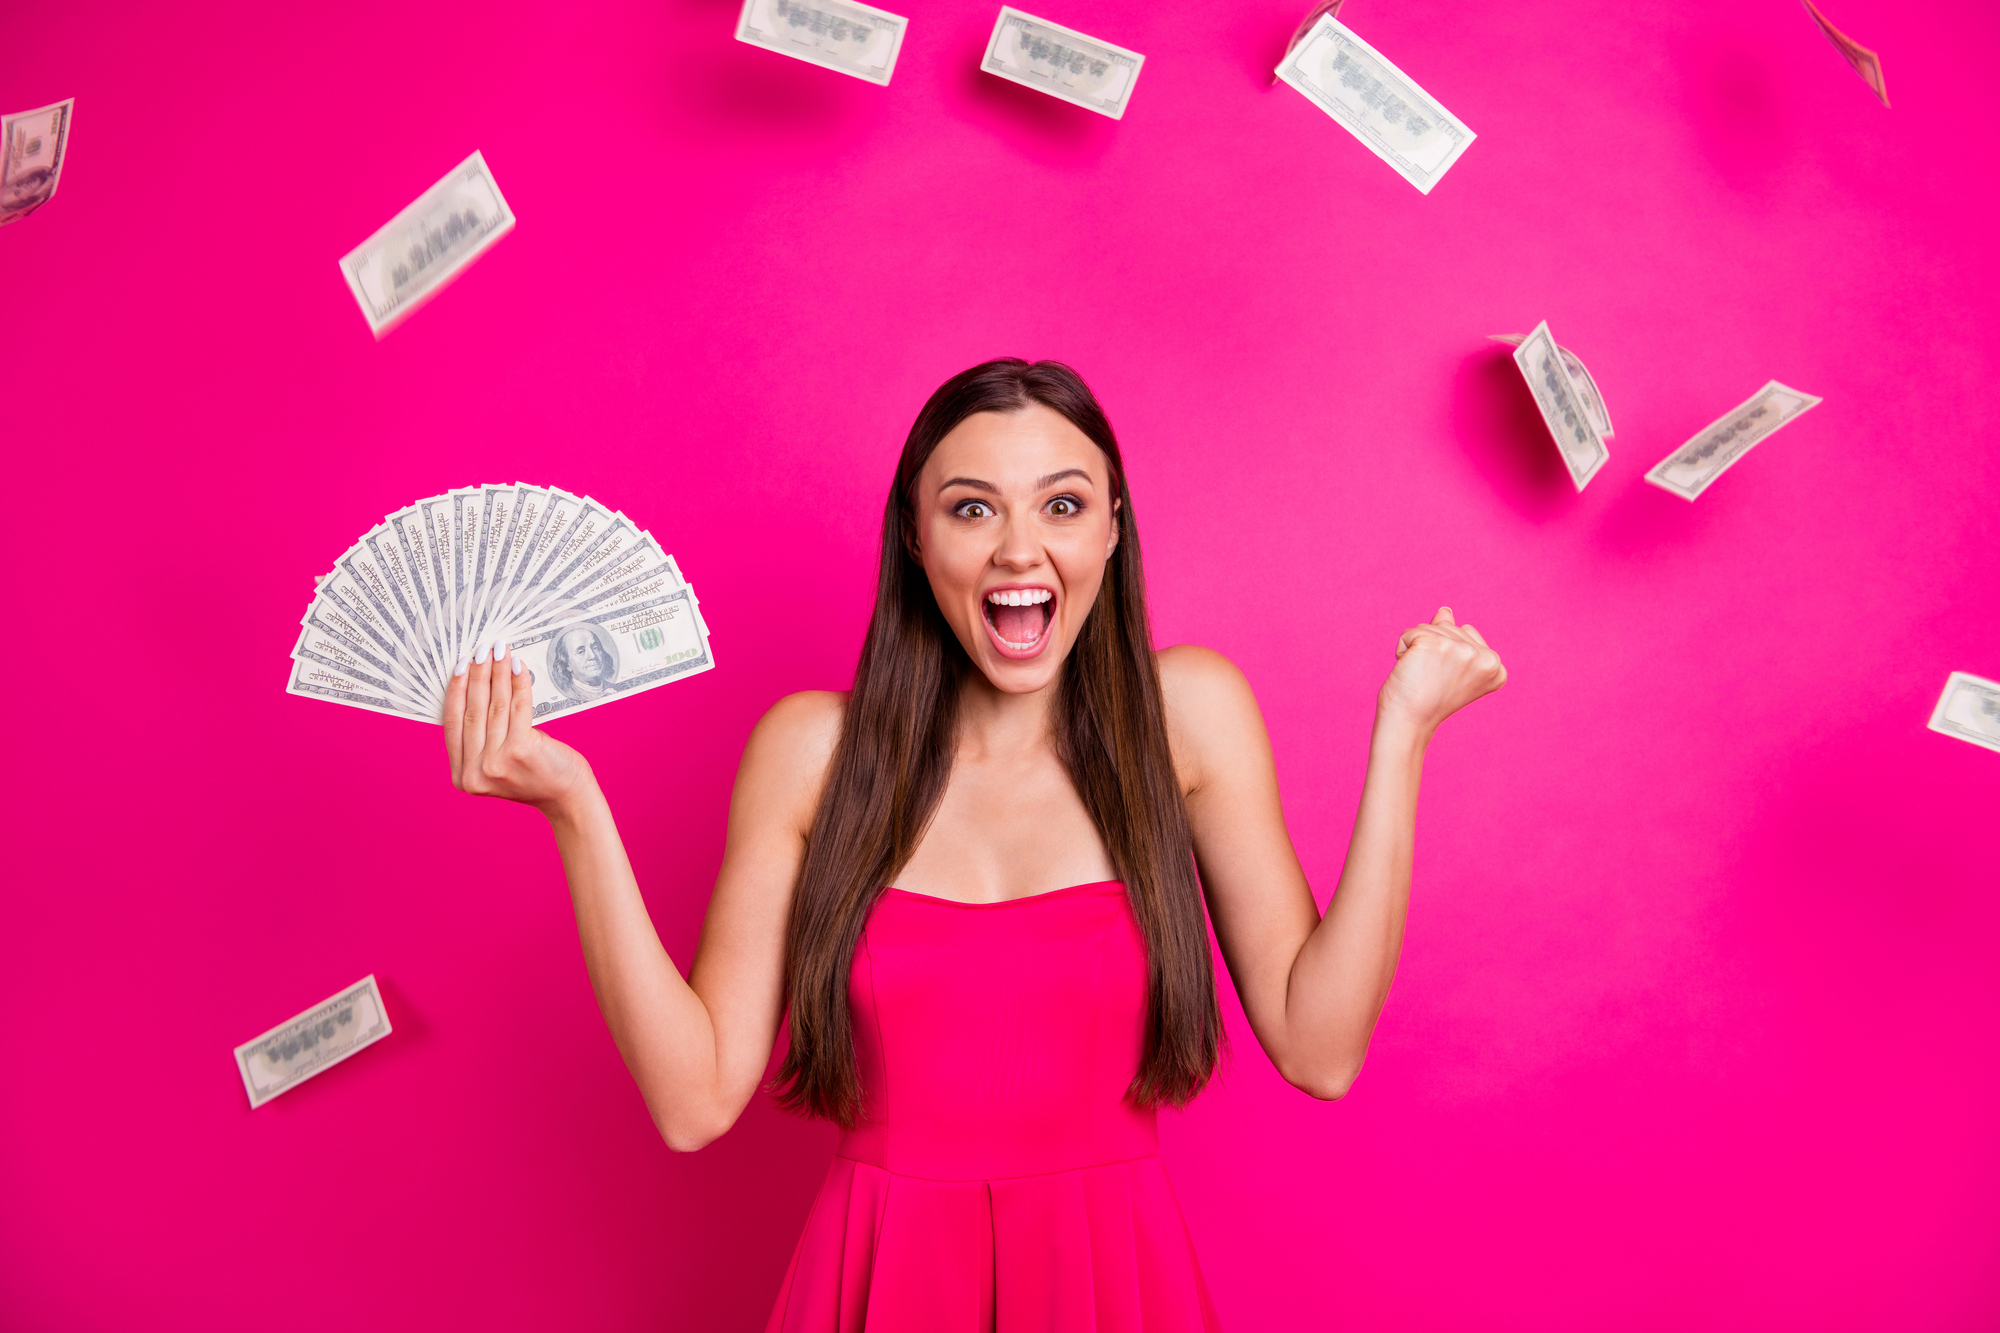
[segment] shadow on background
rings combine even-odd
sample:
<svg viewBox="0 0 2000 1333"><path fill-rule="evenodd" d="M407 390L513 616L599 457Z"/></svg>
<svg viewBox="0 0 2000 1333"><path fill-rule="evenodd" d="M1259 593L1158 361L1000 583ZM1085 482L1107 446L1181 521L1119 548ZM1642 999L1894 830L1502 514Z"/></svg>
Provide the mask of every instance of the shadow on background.
<svg viewBox="0 0 2000 1333"><path fill-rule="evenodd" d="M1088 109L985 72L981 67L989 34L982 34L976 42L965 43L954 57L960 69L958 91L971 120L1001 135L1006 142L1044 164L1064 166L1093 166L1108 152L1121 123ZM1143 72L1138 93L1144 93Z"/></svg>
<svg viewBox="0 0 2000 1333"><path fill-rule="evenodd" d="M880 99L886 90L851 76L733 39L740 5L733 0L679 0L677 21L713 34L718 29L728 39L706 48L698 44L669 45L670 58L661 62L655 86L662 101L680 106L705 128L729 138L781 129L796 137L827 138L849 129L859 119L880 112Z"/></svg>
<svg viewBox="0 0 2000 1333"><path fill-rule="evenodd" d="M1545 520L1561 510L1577 494L1531 395L1506 346L1492 344L1466 357L1454 378L1452 416L1454 432L1478 471L1515 510L1533 521Z"/></svg>
<svg viewBox="0 0 2000 1333"><path fill-rule="evenodd" d="M1748 194L1764 194L1783 175L1797 148L1796 126L1790 109L1797 100L1784 84L1793 73L1767 45L1748 34L1722 32L1681 48L1678 64L1685 73L1685 112L1700 150L1728 186Z"/></svg>
<svg viewBox="0 0 2000 1333"><path fill-rule="evenodd" d="M262 1106L251 1107L246 1097L237 1097L244 1114L255 1114L274 1120L298 1116L311 1117L326 1114L317 1107L322 1098L352 1096L339 1090L352 1078L370 1078L370 1069L419 1057L418 1052L432 1043L433 1027L404 991L377 972L375 981L392 1029L387 1037L298 1083ZM240 1075L231 1070L240 1095Z"/></svg>
<svg viewBox="0 0 2000 1333"><path fill-rule="evenodd" d="M1628 558L1641 559L1655 555L1667 542L1686 543L1706 527L1716 508L1707 495L1693 503L1644 481L1642 473L1634 471L1615 484L1616 491L1598 526L1598 544L1601 549ZM1595 484L1603 484L1611 479L1601 475ZM1704 503L1711 503L1708 511L1701 510Z"/></svg>
<svg viewBox="0 0 2000 1333"><path fill-rule="evenodd" d="M1259 15L1244 14L1232 36L1231 47L1242 54L1241 68L1246 78L1255 89L1275 91L1285 87L1274 78L1273 72L1287 54L1286 44L1296 23L1311 7L1310 0L1306 0L1291 19L1275 18L1269 14Z"/></svg>

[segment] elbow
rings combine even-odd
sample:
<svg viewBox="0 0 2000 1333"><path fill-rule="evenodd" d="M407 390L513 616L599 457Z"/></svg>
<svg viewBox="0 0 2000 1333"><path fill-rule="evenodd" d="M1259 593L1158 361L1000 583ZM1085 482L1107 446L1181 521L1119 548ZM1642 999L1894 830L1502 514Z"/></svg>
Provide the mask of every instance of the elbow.
<svg viewBox="0 0 2000 1333"><path fill-rule="evenodd" d="M693 1153L717 1140L732 1127L735 1117L714 1111L694 1113L681 1110L672 1114L658 1114L653 1117L655 1125L669 1149L677 1153Z"/></svg>
<svg viewBox="0 0 2000 1333"><path fill-rule="evenodd" d="M1360 1072L1360 1061L1347 1062L1343 1061L1280 1071L1291 1085L1317 1100L1329 1102L1341 1100L1350 1091Z"/></svg>
<svg viewBox="0 0 2000 1333"><path fill-rule="evenodd" d="M660 1126L660 1132L664 1141L670 1150L676 1153L691 1153L703 1148L720 1136L721 1131L713 1130L706 1127L696 1128L676 1125L672 1126Z"/></svg>

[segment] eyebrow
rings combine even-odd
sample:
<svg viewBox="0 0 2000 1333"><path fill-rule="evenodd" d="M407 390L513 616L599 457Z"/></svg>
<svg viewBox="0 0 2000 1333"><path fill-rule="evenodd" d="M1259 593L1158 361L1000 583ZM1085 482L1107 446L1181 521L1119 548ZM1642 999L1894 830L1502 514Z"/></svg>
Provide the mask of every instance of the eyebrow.
<svg viewBox="0 0 2000 1333"><path fill-rule="evenodd" d="M1081 478L1086 481L1093 480L1086 469L1072 468L1049 474L1038 479L1034 487L1037 491L1048 488L1059 481L1071 478ZM940 491L955 486L962 486L991 494L999 494L999 488L990 482L967 477L955 477L946 480L940 484Z"/></svg>

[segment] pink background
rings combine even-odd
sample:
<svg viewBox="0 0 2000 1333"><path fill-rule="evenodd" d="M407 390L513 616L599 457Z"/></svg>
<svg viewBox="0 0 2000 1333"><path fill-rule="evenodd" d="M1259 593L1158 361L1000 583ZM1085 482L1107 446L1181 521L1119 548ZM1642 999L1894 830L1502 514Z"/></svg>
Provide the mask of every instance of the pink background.
<svg viewBox="0 0 2000 1333"><path fill-rule="evenodd" d="M994 4L917 4L893 86L881 89L733 42L734 0L473 6L75 3L7 7L0 107L79 99L60 196L0 239L14 654L0 988L0 1327L758 1329L830 1152L831 1133L758 1102L723 1141L682 1158L659 1143L592 1003L552 842L531 812L453 794L435 730L284 695L286 657L312 578L383 512L455 485L525 478L599 495L659 533L702 591L720 670L559 725L603 774L668 948L692 956L741 741L781 693L847 684L869 601L881 493L910 417L944 376L994 354L1069 359L1103 396L1129 454L1161 641L1212 644L1248 672L1271 722L1296 842L1322 895L1336 883L1378 686L1398 630L1449 600L1507 655L1510 686L1450 725L1431 753L1408 949L1364 1078L1344 1103L1320 1105L1281 1084L1230 1007L1233 1052L1218 1085L1163 1130L1190 1227L1232 1329L1985 1329L2000 1324L2000 873L1995 838L2000 758L1923 727L1949 670L2000 676L1995 622L1996 14L1989 5L1840 0L1831 16L1885 55L1895 111L1884 111L1789 0L1711 6L1354 0L1347 19L1482 136L1427 199L1268 73L1305 0L1066 0L1047 14L1149 57L1122 124L977 73ZM442 297L377 345L335 262L475 147L483 150L521 223ZM391 1039L253 1114L230 1048L372 970L397 1026ZM1503 350L1482 339L1547 320L1598 376L1620 431L1601 476L1576 496ZM1827 398L1690 505L1639 480L1658 458L1773 376Z"/></svg>

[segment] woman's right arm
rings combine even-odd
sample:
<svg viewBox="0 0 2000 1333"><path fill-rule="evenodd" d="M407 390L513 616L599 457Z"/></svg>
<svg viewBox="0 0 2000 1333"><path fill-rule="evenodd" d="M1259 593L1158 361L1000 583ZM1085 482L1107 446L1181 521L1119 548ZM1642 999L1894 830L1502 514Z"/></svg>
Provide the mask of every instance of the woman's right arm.
<svg viewBox="0 0 2000 1333"><path fill-rule="evenodd" d="M757 725L746 748L732 796L725 854L691 974L685 981L652 926L609 806L587 763L577 751L531 726L531 689L514 656L473 663L451 681L445 703L445 727L454 783L462 790L532 804L550 820L565 867L592 985L615 1040L666 1143L677 1151L693 1151L726 1132L747 1104L767 1068L783 1008L785 936L792 890L840 723L842 696L828 693L797 694L779 702Z"/></svg>

